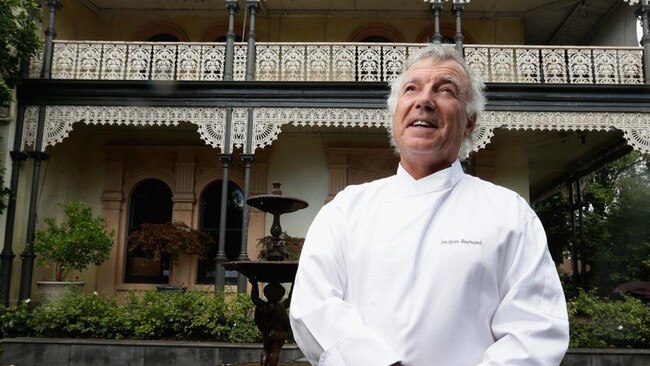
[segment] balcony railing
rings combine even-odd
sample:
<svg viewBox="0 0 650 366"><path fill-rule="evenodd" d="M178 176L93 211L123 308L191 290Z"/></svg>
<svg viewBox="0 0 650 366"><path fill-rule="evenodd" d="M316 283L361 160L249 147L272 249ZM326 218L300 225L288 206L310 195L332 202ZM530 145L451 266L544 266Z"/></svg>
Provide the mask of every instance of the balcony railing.
<svg viewBox="0 0 650 366"><path fill-rule="evenodd" d="M52 79L102 80L149 80L216 81L223 80L225 49L225 43L178 43L55 41L52 71ZM642 48L534 46L465 45L465 58L470 66L480 71L487 82L505 83L613 84L643 84ZM263 81L344 81L373 82L390 80L400 72L408 55L424 45L418 44L325 43L258 43L256 49L256 79ZM242 43L235 46L234 80L244 80L246 65L246 45ZM30 77L38 79L42 61L37 59L32 61Z"/></svg>

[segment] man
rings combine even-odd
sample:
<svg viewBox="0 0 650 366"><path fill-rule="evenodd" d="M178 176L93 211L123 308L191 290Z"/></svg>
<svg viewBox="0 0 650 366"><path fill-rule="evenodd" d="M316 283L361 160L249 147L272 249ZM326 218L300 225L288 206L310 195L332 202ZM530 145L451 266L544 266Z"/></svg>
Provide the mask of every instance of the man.
<svg viewBox="0 0 650 366"><path fill-rule="evenodd" d="M463 173L457 156L467 154L471 145L471 136L484 105L481 80L450 47L432 45L411 56L406 66L406 72L392 83L388 106L393 116L391 138L400 155L400 164L396 175L366 184L348 187L320 211L309 230L302 253L294 289L290 318L296 341L313 365L388 366L503 366L507 365L546 366L559 365L568 345L568 325L565 301L556 270L547 249L545 234L537 217L524 200L515 193Z"/></svg>

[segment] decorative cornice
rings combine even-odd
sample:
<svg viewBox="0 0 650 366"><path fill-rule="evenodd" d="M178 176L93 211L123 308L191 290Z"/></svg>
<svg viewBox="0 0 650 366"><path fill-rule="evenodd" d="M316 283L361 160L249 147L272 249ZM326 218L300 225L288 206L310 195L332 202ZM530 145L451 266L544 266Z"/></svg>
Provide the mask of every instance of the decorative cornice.
<svg viewBox="0 0 650 366"><path fill-rule="evenodd" d="M114 106L46 106L45 146L52 146L66 138L76 122L82 122L87 124L152 126L157 125L176 125L180 122L188 122L197 125L199 134L206 144L216 148L223 148L227 108ZM622 130L629 145L643 153L650 153L650 113L598 112L565 112L487 111L483 115L479 125L473 134L475 151L483 148L489 143L497 128L516 130L572 130L593 131ZM265 108L253 108L254 131L253 136L254 150L269 145L277 138L284 124L311 127L388 127L391 115L384 109L338 108ZM233 147L241 147L245 140L247 130L248 108L233 108L231 132ZM31 147L35 142L38 107L30 105L25 113L24 144Z"/></svg>

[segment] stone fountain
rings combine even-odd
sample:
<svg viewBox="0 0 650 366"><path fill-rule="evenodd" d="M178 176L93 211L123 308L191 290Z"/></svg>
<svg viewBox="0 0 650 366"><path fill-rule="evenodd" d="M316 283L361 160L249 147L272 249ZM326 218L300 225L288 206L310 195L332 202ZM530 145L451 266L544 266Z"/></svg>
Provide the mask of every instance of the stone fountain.
<svg viewBox="0 0 650 366"><path fill-rule="evenodd" d="M287 213L294 212L308 207L308 203L301 199L284 195L282 193L279 182L274 182L271 194L250 197L245 203L262 211L273 215L273 221L270 232L272 245L272 250L267 253L267 260L253 261L241 261L227 262L223 264L226 269L238 271L247 277L253 286L251 297L256 307L254 319L263 336L263 350L261 355L260 366L276 366L279 361L280 351L285 342L290 328L287 310L291 296L291 290L287 299L281 301L285 294L285 290L281 283L293 283L299 262L282 260L282 255L277 249L283 244L281 237L283 233L280 222L280 215ZM259 295L258 281L267 284L263 291L267 301L262 300Z"/></svg>

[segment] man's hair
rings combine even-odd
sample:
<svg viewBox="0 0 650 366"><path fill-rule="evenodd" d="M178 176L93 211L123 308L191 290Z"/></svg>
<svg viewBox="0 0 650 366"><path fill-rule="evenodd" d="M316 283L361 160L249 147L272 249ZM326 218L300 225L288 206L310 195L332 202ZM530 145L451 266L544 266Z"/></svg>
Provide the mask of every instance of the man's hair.
<svg viewBox="0 0 650 366"><path fill-rule="evenodd" d="M445 61L450 60L458 63L467 75L469 83L468 90L460 92L466 94L467 97L465 103L467 116L476 115L476 127L478 127L480 122L480 117L483 111L486 100L483 91L485 86L481 75L473 69L468 68L463 58L460 56L452 45L431 44L426 47L416 51L411 54L405 64L401 74L390 82L391 91L387 101L387 106L392 118L395 112L398 98L404 82L404 77L407 71L416 63L425 59L431 59L435 61ZM471 135L466 138L462 141L458 156L462 159L466 158L471 151L476 136L479 132L479 128L475 128ZM394 139L391 121L388 125L389 127L390 143L393 148L398 155L400 153Z"/></svg>

